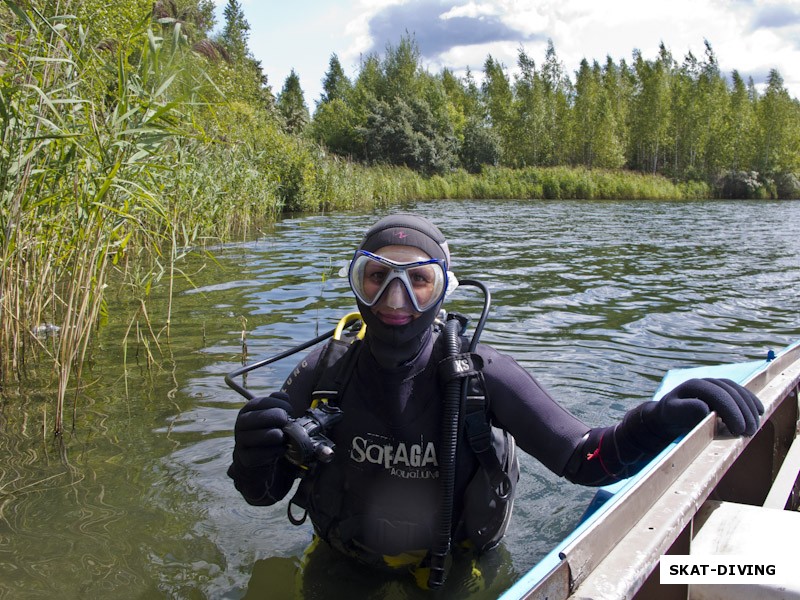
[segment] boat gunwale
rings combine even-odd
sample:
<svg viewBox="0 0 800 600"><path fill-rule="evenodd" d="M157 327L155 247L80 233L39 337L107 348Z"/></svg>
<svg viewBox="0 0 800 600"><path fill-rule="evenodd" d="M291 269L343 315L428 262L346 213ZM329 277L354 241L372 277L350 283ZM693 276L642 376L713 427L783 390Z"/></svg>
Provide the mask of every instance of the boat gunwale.
<svg viewBox="0 0 800 600"><path fill-rule="evenodd" d="M502 596L502 600L545 597L555 600L574 594L578 597L609 598L631 597L644 583L658 563L660 556L667 553L682 533L689 529L694 516L731 467L774 414L776 409L800 384L800 342L786 348L771 361L761 364L753 362L754 368L741 383L758 395L766 407L759 430L754 437L735 437L730 435L712 412L684 437L668 447L637 475L632 478L587 521L583 523L548 556L554 564L548 573L532 581L536 566ZM687 369L685 378L692 376L697 369ZM660 397L666 390L661 387L654 397Z"/></svg>

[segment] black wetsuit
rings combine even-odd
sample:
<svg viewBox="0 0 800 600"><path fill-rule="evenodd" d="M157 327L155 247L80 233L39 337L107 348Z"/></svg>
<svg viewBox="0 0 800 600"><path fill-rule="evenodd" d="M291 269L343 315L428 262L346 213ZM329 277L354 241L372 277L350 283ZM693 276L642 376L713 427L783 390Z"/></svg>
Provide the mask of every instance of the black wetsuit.
<svg viewBox="0 0 800 600"><path fill-rule="evenodd" d="M430 548L433 523L436 514L438 482L438 454L443 392L437 378L437 364L444 354L440 344L434 344L435 336L430 336L420 352L408 364L391 370L380 366L371 353L367 342L358 356L351 380L337 402L345 417L329 433L336 446L334 463L319 466L305 484L309 493L306 503L317 533L341 549L356 554L396 555L408 551ZM482 344L476 350L483 360L483 373L492 423L514 435L518 446L557 474L582 485L602 485L634 473L669 442L644 425L640 414L644 405L629 412L620 425L592 429L559 405L529 373L510 357ZM282 457L269 466L250 470L234 463L228 471L240 492L250 504L269 505L285 498L300 470ZM318 375L315 371L322 350L317 350L300 363L287 380L283 390L289 394L296 418L307 409ZM457 524L467 483L477 461L464 442L460 444L457 455L454 538L464 537Z"/></svg>

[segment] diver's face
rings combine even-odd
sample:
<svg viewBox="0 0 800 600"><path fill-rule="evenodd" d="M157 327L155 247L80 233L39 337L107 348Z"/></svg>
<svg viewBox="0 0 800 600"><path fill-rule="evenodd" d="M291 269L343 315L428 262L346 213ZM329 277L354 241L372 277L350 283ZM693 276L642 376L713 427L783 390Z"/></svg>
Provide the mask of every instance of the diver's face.
<svg viewBox="0 0 800 600"><path fill-rule="evenodd" d="M370 309L375 316L386 325L395 326L405 325L420 317L422 313L415 310L405 286L399 279L394 279L383 292L378 300ZM409 246L389 245L379 249L374 253L395 262L406 263L427 260L431 258L428 254L417 248ZM383 282L380 265L368 266L364 273L365 277L364 287L367 292L377 293ZM422 300L429 291L430 285L425 276L425 270L409 274L409 278L418 300Z"/></svg>

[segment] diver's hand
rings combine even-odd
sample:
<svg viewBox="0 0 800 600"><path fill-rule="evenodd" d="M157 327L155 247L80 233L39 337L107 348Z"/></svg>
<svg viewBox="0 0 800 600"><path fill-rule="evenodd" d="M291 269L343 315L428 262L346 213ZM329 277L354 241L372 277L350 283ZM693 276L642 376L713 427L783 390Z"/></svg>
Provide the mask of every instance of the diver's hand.
<svg viewBox="0 0 800 600"><path fill-rule="evenodd" d="M282 429L289 422L289 412L291 408L288 395L282 392L275 392L269 396L256 398L248 401L238 414L234 429L235 442L234 455L234 461L247 468L252 468L267 465L285 453L286 447Z"/></svg>
<svg viewBox="0 0 800 600"><path fill-rule="evenodd" d="M715 411L732 434L738 436L742 435L751 436L758 430L760 415L764 414L764 408L757 396L742 386L728 379L696 378L682 383L659 400L656 408L648 415L655 418L658 422L647 424L652 428L659 427L669 436L677 436L690 430L710 412Z"/></svg>

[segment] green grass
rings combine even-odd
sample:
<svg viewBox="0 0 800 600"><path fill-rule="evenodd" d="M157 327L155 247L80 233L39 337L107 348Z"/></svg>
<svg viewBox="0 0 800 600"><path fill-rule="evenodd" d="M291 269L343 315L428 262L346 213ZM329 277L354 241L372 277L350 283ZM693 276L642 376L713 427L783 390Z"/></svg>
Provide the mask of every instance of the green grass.
<svg viewBox="0 0 800 600"><path fill-rule="evenodd" d="M383 169L380 176L386 180L385 186L396 180L403 182L410 177L414 178L414 186L407 185L402 189L412 195L396 198L397 200L416 199L432 200L441 199L502 199L605 200L647 199L656 200L709 198L711 193L710 186L700 182L676 184L663 177L643 175L626 171L609 171L562 167L513 169L498 167L488 167L480 174L474 175L458 170L443 176L438 175L428 178L406 173L404 169Z"/></svg>

